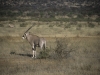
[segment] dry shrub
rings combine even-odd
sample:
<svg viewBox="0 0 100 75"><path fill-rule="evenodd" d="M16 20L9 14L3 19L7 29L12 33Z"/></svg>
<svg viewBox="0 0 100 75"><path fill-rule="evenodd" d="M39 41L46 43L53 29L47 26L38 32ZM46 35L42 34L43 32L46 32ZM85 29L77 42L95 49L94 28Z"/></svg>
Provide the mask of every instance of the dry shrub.
<svg viewBox="0 0 100 75"><path fill-rule="evenodd" d="M22 23L21 25L20 23L20 27L26 27L28 25L26 23Z"/></svg>
<svg viewBox="0 0 100 75"><path fill-rule="evenodd" d="M100 31L95 31L95 35L98 36L100 36Z"/></svg>
<svg viewBox="0 0 100 75"><path fill-rule="evenodd" d="M50 49L46 48L45 50L40 51L38 58L41 59L45 59L50 57L50 53L49 55Z"/></svg>
<svg viewBox="0 0 100 75"><path fill-rule="evenodd" d="M70 57L70 53L76 50L76 47L74 42L70 42L70 40L65 37L61 38L56 38L55 36L56 41L55 39L55 47L53 48L49 47L51 48L46 48L46 50L40 51L38 58L41 59L47 59L45 58L52 59L61 59Z"/></svg>
<svg viewBox="0 0 100 75"><path fill-rule="evenodd" d="M56 46L54 50L55 52L56 58L62 59L63 58L67 58L71 55L69 54L74 51L74 48L69 46L70 42L69 39L68 41L66 37L62 38L60 38L58 39L57 37L55 43L56 41ZM71 43L71 45L72 45L72 44Z"/></svg>
<svg viewBox="0 0 100 75"><path fill-rule="evenodd" d="M4 25L2 24L0 24L0 27L4 27Z"/></svg>
<svg viewBox="0 0 100 75"><path fill-rule="evenodd" d="M7 42L12 39L12 37L8 35L9 36L4 36L0 37L0 42Z"/></svg>

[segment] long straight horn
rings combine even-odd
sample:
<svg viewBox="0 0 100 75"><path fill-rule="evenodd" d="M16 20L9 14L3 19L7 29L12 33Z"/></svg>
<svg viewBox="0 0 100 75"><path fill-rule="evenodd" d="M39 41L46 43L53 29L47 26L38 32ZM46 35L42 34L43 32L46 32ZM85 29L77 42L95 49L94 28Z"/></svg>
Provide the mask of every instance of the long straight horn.
<svg viewBox="0 0 100 75"><path fill-rule="evenodd" d="M25 33L29 31L34 25L32 25L32 26L28 28L25 32Z"/></svg>

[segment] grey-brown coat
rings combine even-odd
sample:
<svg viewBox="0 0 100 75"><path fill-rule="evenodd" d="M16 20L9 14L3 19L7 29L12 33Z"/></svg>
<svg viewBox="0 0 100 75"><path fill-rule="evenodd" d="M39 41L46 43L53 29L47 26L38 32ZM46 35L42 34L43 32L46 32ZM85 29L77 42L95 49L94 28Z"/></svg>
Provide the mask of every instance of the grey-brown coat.
<svg viewBox="0 0 100 75"><path fill-rule="evenodd" d="M33 34L29 32L25 32L23 36L22 37L22 38L27 40L30 44L32 47L33 53L33 57L31 58L34 58L35 57L36 59L36 47L40 47L42 50L44 48L45 50L46 46L46 40L43 38Z"/></svg>

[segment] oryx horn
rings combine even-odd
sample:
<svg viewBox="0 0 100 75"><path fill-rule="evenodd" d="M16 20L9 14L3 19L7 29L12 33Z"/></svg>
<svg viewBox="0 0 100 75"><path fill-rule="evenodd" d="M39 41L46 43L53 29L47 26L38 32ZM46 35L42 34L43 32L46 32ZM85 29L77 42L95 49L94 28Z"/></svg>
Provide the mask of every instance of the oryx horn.
<svg viewBox="0 0 100 75"><path fill-rule="evenodd" d="M32 25L32 26L28 28L25 32L25 33L29 31L34 25Z"/></svg>

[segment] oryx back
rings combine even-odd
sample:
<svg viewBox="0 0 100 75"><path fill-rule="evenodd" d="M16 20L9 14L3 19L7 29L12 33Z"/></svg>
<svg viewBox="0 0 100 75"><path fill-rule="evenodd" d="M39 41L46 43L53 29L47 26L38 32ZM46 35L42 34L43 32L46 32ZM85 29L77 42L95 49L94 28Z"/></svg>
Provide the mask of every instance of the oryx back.
<svg viewBox="0 0 100 75"><path fill-rule="evenodd" d="M40 38L37 36L30 33L31 34L27 35L27 38L26 38L31 45L34 45L32 44L37 45L39 46Z"/></svg>

